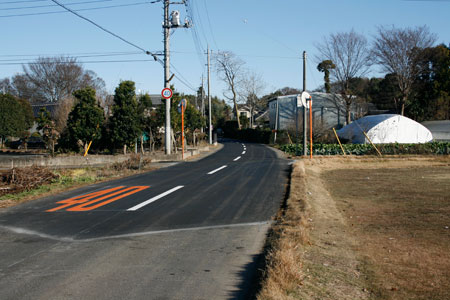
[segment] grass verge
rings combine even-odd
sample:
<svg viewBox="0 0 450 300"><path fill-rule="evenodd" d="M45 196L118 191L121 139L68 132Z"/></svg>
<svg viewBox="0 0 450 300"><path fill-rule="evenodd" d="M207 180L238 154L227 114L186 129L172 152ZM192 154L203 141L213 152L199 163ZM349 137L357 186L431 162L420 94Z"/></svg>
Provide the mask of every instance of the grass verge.
<svg viewBox="0 0 450 300"><path fill-rule="evenodd" d="M110 167L100 168L61 169L51 171L58 177L48 184L44 184L37 187L16 193L7 194L0 196L0 208L7 208L21 203L48 196L87 185L110 180L121 178L141 173L150 171L154 169L149 165L143 165L141 169L135 168L132 164L126 163L115 164Z"/></svg>

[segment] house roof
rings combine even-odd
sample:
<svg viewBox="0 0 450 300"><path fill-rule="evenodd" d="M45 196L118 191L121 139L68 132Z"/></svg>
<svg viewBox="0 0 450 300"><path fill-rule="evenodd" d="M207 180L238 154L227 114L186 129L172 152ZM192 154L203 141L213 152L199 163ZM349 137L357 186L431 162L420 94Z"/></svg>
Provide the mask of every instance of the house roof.
<svg viewBox="0 0 450 300"><path fill-rule="evenodd" d="M257 121L263 121L268 122L270 118L269 117L269 112L270 111L266 110L262 112L258 112L260 113L256 114L255 119Z"/></svg>
<svg viewBox="0 0 450 300"><path fill-rule="evenodd" d="M152 106L157 106L162 105L162 98L160 94L152 94L148 95L150 96L152 102Z"/></svg>
<svg viewBox="0 0 450 300"><path fill-rule="evenodd" d="M56 109L58 105L58 103L42 103L40 104L33 104L31 105L33 112L34 117L37 118L39 115L40 109L43 108L44 108L50 113L51 117L55 117L56 111Z"/></svg>

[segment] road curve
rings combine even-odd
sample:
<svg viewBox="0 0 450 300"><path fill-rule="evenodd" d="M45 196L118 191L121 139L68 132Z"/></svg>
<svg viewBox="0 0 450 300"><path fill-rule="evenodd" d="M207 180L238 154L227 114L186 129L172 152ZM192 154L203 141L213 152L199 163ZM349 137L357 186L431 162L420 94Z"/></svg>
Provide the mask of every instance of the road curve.
<svg viewBox="0 0 450 300"><path fill-rule="evenodd" d="M94 185L27 203L4 211L0 213L0 299L246 299L252 277L272 218L280 205L287 180L288 163L266 146L225 140L223 149L208 157L196 162L183 162L170 167L122 179Z"/></svg>

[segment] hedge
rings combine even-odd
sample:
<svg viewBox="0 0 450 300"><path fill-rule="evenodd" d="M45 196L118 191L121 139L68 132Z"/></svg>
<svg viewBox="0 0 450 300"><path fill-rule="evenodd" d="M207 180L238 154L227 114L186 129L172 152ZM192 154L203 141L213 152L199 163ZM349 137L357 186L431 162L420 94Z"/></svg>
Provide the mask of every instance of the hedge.
<svg viewBox="0 0 450 300"><path fill-rule="evenodd" d="M432 143L418 144L401 144L397 143L391 144L378 144L376 145L380 152L384 155L416 154L423 154L446 155L450 154L450 142L430 142ZM377 155L376 151L371 144L344 144L343 147L347 154L358 155ZM342 155L342 150L338 144L313 144L313 155ZM295 144L290 144L286 145L281 145L280 150L292 155L301 155L303 152L303 145ZM309 145L308 147L308 154L309 152Z"/></svg>
<svg viewBox="0 0 450 300"><path fill-rule="evenodd" d="M236 128L227 128L227 130L224 130L225 136L225 137L249 142L265 144L269 144L271 139L272 131L268 129L243 129L239 130Z"/></svg>

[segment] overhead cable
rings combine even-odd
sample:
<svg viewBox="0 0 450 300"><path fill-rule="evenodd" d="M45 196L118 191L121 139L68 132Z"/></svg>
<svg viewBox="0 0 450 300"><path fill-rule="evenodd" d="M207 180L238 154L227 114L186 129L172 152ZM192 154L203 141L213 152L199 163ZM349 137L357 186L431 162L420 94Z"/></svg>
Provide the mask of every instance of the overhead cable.
<svg viewBox="0 0 450 300"><path fill-rule="evenodd" d="M93 21L81 15L69 8L62 4L56 0L50 0L53 2L75 15L84 20L92 24L102 30L117 38L130 45L138 49L143 51L145 54L152 55L155 61L159 60L158 59L156 55L133 43L112 32L96 23Z"/></svg>
<svg viewBox="0 0 450 300"><path fill-rule="evenodd" d="M0 3L0 5L7 4L13 4L24 3L39 2L44 2L48 0L25 0L23 1L9 1Z"/></svg>
<svg viewBox="0 0 450 300"><path fill-rule="evenodd" d="M76 9L72 10L73 12L88 11L106 9L122 7L138 6L139 5L151 4L156 3L162 1L160 0L156 0L158 1L144 2L138 2L126 4L122 4L105 6L88 8ZM21 17L30 16L44 15L55 14L67 13L69 11L48 11L50 12L30 13L18 14L4 15L0 15L0 18Z"/></svg>
<svg viewBox="0 0 450 300"><path fill-rule="evenodd" d="M215 37L212 30L212 27L209 15L209 11L206 3L206 0L203 1L205 9L208 22L209 26L209 29L214 43L217 49L219 49L219 48L215 39Z"/></svg>
<svg viewBox="0 0 450 300"><path fill-rule="evenodd" d="M14 7L4 8L0 8L0 10L12 10L31 9L38 8L55 7L59 5L53 4L49 5L44 5L30 6ZM87 4L103 2L110 2L114 0L96 0L94 1L87 1L79 2L65 3L65 5L72 5Z"/></svg>

